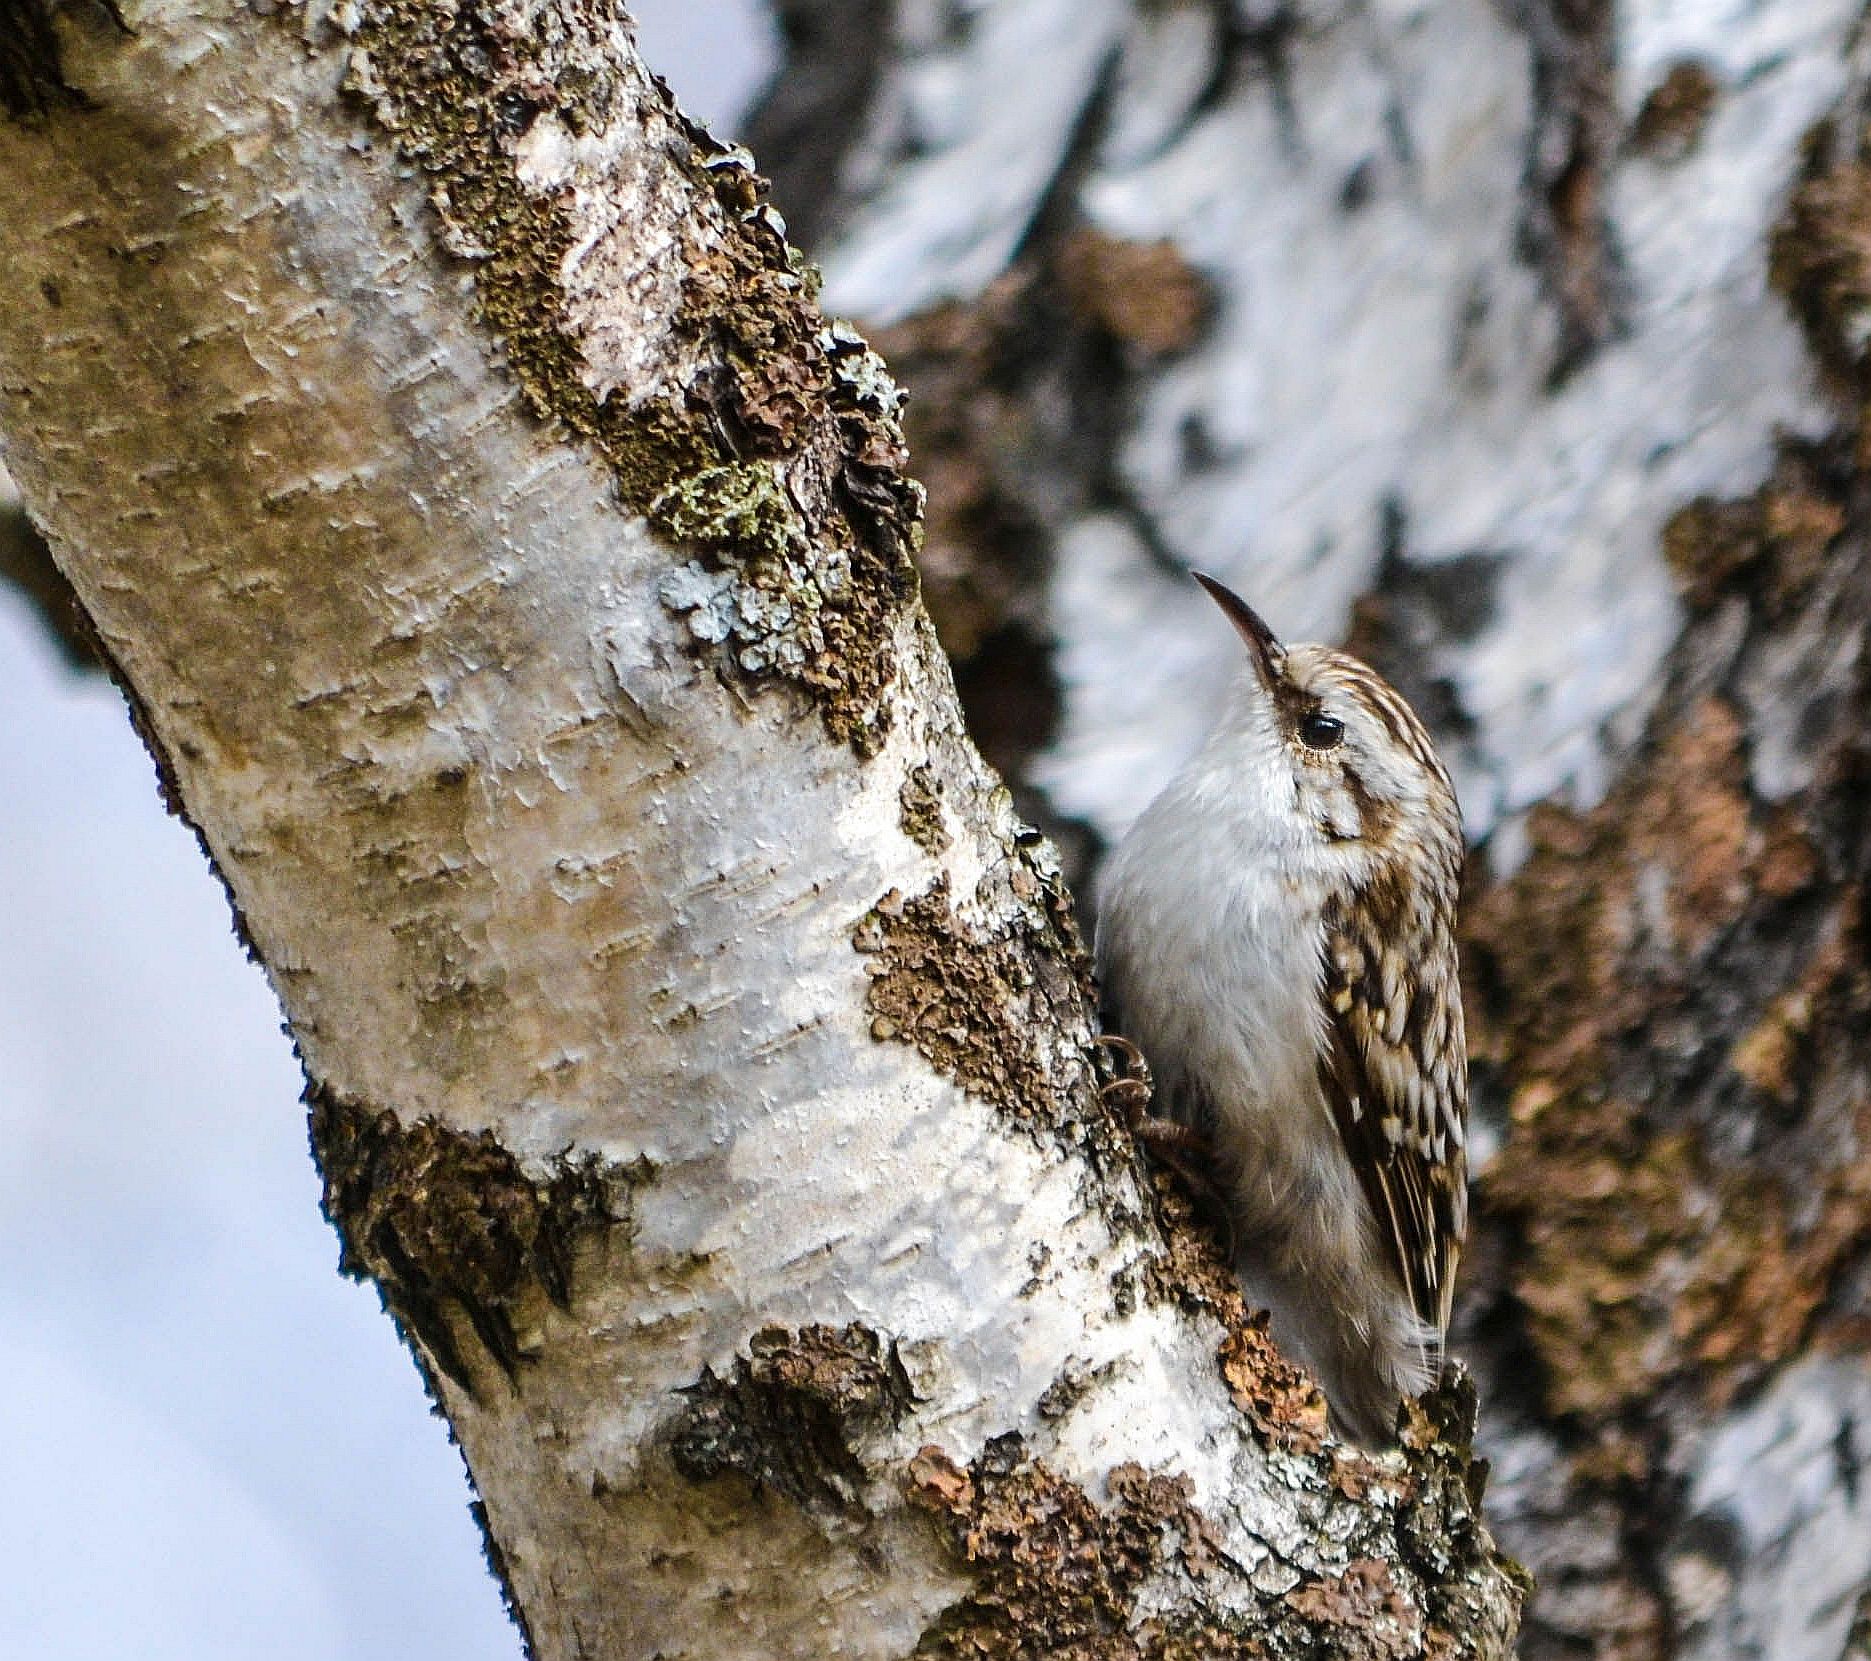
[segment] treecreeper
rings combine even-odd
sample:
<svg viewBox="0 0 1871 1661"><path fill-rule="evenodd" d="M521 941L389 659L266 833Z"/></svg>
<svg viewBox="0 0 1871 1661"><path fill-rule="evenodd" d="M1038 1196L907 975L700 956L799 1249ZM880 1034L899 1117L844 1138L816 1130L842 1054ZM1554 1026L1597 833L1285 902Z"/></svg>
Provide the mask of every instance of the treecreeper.
<svg viewBox="0 0 1871 1661"><path fill-rule="evenodd" d="M1197 574L1247 648L1206 743L1147 807L1112 855L1101 885L1096 953L1110 1027L1146 1058L1163 1118L1132 1121L1172 1142L1223 1207L1236 1271L1250 1302L1270 1310L1272 1337L1318 1376L1340 1430L1371 1447L1393 1436L1401 1397L1426 1390L1440 1375L1466 1218L1467 1061L1454 926L1464 847L1455 790L1419 718L1387 682L1359 660L1320 644L1283 645L1253 609L1216 580Z"/></svg>

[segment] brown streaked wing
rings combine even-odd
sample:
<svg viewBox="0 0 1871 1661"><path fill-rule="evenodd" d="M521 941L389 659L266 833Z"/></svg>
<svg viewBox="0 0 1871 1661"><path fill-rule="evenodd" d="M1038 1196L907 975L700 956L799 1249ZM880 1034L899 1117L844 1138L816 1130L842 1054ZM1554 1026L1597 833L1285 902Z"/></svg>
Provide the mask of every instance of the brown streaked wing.
<svg viewBox="0 0 1871 1661"><path fill-rule="evenodd" d="M1446 928L1431 920L1428 939L1379 941L1341 906L1326 908L1323 988L1326 1040L1320 1063L1324 1092L1411 1305L1417 1316L1446 1335L1459 1254L1466 1227L1466 1070L1453 942ZM1434 1018L1433 1004L1453 999L1443 1019Z"/></svg>

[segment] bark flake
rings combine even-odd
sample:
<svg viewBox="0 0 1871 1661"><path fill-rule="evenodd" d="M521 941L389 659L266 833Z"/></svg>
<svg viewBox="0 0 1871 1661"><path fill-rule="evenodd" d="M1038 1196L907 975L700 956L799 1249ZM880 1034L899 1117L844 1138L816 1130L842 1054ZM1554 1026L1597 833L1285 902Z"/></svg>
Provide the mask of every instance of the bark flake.
<svg viewBox="0 0 1871 1661"><path fill-rule="evenodd" d="M1660 162L1677 162L1694 152L1721 93L1721 87L1710 67L1696 58L1674 62L1644 99L1633 122L1630 143L1637 152Z"/></svg>
<svg viewBox="0 0 1871 1661"><path fill-rule="evenodd" d="M487 1387L490 1372L477 1364L474 1339L510 1381L542 1343L546 1308L570 1308L576 1261L587 1240L630 1228L630 1191L655 1175L649 1165L606 1169L595 1156L561 1163L547 1175L531 1175L489 1131L470 1135L427 1120L406 1124L389 1110L374 1110L315 1084L307 1088L313 1149L323 1177L324 1209L340 1235L342 1272L375 1281L388 1309L431 1366L472 1397Z"/></svg>
<svg viewBox="0 0 1871 1661"><path fill-rule="evenodd" d="M758 1332L724 1378L708 1368L684 1393L684 1406L670 1433L670 1452L677 1469L692 1482L709 1482L731 1472L810 1511L835 1514L858 1512L869 1480L859 1447L866 1436L898 1426L915 1407L914 1388L892 1345L866 1326L855 1322L842 1328L814 1324L795 1331L773 1325Z"/></svg>

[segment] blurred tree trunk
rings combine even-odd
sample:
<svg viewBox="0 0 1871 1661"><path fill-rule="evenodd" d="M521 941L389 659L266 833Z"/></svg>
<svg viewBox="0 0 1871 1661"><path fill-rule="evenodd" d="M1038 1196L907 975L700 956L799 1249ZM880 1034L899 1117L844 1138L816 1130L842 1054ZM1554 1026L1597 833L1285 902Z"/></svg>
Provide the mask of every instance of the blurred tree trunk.
<svg viewBox="0 0 1871 1661"><path fill-rule="evenodd" d="M1282 1363L1166 1192L1149 1187L1095 1091L1085 962L1056 865L969 744L909 563L921 527L888 372L850 328L827 322L748 165L681 119L609 0L150 0L117 8L0 0L0 418L7 463L130 700L172 804L194 822L305 1060L314 1143L348 1268L375 1279L462 1446L481 1498L489 1557L538 1656L1506 1655L1521 1589L1481 1526L1461 1388L1412 1413L1400 1451L1372 1460L1331 1439L1315 1391Z"/></svg>
<svg viewBox="0 0 1871 1661"><path fill-rule="evenodd" d="M1230 579L1288 636L1346 640L1407 689L1454 760L1477 853L1465 933L1482 1158L1455 1345L1478 1370L1496 1524L1537 1576L1523 1655L1863 1657L1871 1627L1871 1372L1871 1001L1863 898L1871 857L1871 495L1864 407L1871 380L1871 192L1861 7L1837 0L1742 8L1450 0L1375 8L1234 0L1008 0L976 8L874 5L860 34L833 0L785 0L791 50L753 137L797 131L818 98L843 150L779 181L781 204L813 227L829 303L869 328L913 392L908 427L931 498L924 586L982 747L1095 888L1096 857L1200 733L1234 644L1183 573L1201 567Z"/></svg>

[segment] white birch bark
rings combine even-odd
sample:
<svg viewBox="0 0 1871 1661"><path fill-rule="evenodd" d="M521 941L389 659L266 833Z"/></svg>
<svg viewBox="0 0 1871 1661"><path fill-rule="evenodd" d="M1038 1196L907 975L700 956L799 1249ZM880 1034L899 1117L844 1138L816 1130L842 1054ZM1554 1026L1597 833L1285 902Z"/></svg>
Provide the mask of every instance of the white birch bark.
<svg viewBox="0 0 1871 1661"><path fill-rule="evenodd" d="M333 1221L410 1336L485 1502L489 1550L538 1657L1228 1651L1251 1644L1314 1653L1505 1654L1519 1593L1475 1519L1463 1457L1418 1420L1411 1451L1372 1462L1321 1439L1317 1403L1172 1236L1093 1089L1081 971L1056 876L963 736L947 670L905 577L918 504L902 481L891 383L856 337L824 327L742 164L684 125L636 58L623 12L606 3L146 3L59 19L61 56L13 60L39 110L0 121L0 421L6 461L119 672L177 803L197 827L301 1047Z"/></svg>
<svg viewBox="0 0 1871 1661"><path fill-rule="evenodd" d="M1821 964L1857 949L1862 853L1827 827L1863 819L1849 776L1866 701L1863 491L1865 46L1860 7L1828 0L1750 6L1575 0L1513 5L1004 0L964 10L901 0L842 53L866 64L875 90L845 122L854 139L814 206L829 302L951 368L930 426L954 435L981 501L1020 500L1044 556L964 525L937 556L989 592L997 569L1045 572L1032 703L1060 708L1017 777L1041 810L1112 839L1199 738L1237 646L1185 572L1219 573L1291 638L1370 640L1437 729L1485 863L1475 892L1523 924L1563 888L1581 901L1546 968L1613 958L1591 1002L1582 976L1527 972L1470 1028L1572 1023L1572 1041L1494 1047L1478 1085L1481 1220L1458 1347L1477 1359L1503 1536L1541 1577L1524 1645L1529 1656L1759 1655L1810 1661L1861 1653L1871 1622L1871 1506L1862 1489L1862 1252L1817 1244L1828 1227L1861 1228L1870 1088L1849 1019L1776 1026L1772 1010L1862 1007ZM1774 893L1750 839L1771 822L1821 852L1798 900ZM1202 291L1202 316L1165 333L1152 308L1166 276ZM1560 1197L1582 1166L1544 1163L1572 1121L1578 1162L1597 1146L1595 1202ZM1687 1310L1705 1276L1723 1288L1734 1337ZM1776 1305L1814 1310L1809 1327L1763 1340L1756 1317ZM1088 233L1110 250L1102 293L1073 264ZM1646 1162L1676 1136L1694 1151L1660 1184ZM1771 1041L1800 1065L1761 1072L1748 1045ZM1513 941L1486 922L1478 958L1511 959ZM1535 825L1591 826L1570 856ZM1801 1266L1762 1291L1780 1251ZM1536 1243L1564 1215L1564 1249Z"/></svg>

